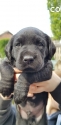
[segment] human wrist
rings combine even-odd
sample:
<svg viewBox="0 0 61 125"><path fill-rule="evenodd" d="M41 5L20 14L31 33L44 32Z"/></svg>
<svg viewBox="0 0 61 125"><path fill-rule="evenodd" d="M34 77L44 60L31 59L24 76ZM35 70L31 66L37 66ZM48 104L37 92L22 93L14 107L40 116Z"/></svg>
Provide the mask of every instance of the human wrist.
<svg viewBox="0 0 61 125"><path fill-rule="evenodd" d="M50 80L48 80L48 81L51 86L52 83L51 89L50 87L50 92L54 91L59 85L61 83L61 79L53 70L52 75L52 76Z"/></svg>

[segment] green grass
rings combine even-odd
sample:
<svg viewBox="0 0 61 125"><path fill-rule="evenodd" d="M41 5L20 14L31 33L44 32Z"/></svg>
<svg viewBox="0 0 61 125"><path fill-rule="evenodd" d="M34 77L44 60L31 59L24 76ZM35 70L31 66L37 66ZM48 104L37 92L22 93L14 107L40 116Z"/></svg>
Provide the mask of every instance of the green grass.
<svg viewBox="0 0 61 125"><path fill-rule="evenodd" d="M5 52L4 51L5 47L9 40L10 39L4 39L0 40L0 58L6 57L5 56Z"/></svg>

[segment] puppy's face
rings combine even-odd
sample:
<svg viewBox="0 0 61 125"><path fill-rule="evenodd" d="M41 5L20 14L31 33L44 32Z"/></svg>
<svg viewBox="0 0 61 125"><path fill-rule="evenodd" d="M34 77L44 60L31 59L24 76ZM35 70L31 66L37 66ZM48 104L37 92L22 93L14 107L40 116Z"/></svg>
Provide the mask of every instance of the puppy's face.
<svg viewBox="0 0 61 125"><path fill-rule="evenodd" d="M44 67L45 63L49 58L50 60L52 56L55 52L55 47L53 43L51 41L49 37L38 29L30 27L31 28L26 28L22 30L15 35L13 37L7 45L5 49L6 54L10 61L12 65L16 67L20 70L24 71L28 72L26 71L32 72L36 72L40 70Z"/></svg>

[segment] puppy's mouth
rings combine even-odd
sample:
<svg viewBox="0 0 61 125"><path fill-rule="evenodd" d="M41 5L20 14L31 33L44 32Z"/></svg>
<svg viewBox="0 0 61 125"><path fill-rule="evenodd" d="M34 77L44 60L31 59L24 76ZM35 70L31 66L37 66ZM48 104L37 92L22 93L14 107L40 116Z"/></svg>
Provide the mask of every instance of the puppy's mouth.
<svg viewBox="0 0 61 125"><path fill-rule="evenodd" d="M24 66L19 64L15 66L17 67L15 68L19 68L18 69L23 71L24 72L37 72L37 70L38 69L34 68L35 67L30 65Z"/></svg>
<svg viewBox="0 0 61 125"><path fill-rule="evenodd" d="M36 72L36 70L30 67L26 68L24 68L23 71L26 72Z"/></svg>
<svg viewBox="0 0 61 125"><path fill-rule="evenodd" d="M44 66L44 61L43 63L35 66L36 65L32 65L28 64L30 65L25 65L17 63L16 65L16 69L17 67L18 69L23 71L26 72L30 72L28 73L33 72L37 72L41 70Z"/></svg>

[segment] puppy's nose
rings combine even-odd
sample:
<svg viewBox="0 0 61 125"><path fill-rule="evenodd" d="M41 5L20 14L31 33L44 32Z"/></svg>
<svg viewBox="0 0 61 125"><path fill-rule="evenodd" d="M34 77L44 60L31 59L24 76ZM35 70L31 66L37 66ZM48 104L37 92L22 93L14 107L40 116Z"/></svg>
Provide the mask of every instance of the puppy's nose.
<svg viewBox="0 0 61 125"><path fill-rule="evenodd" d="M34 57L30 55L25 55L23 58L23 62L26 63L30 63L34 61Z"/></svg>

